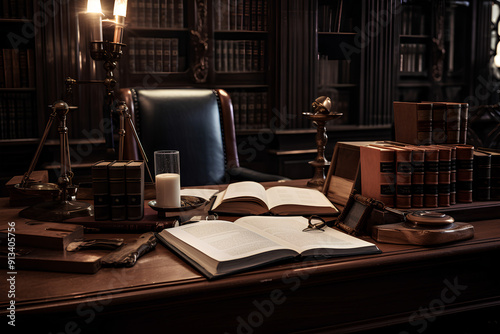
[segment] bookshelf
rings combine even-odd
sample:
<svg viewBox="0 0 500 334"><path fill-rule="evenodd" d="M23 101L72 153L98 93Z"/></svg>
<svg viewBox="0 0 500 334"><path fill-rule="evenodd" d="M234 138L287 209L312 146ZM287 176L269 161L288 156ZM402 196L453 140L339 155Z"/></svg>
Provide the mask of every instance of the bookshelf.
<svg viewBox="0 0 500 334"><path fill-rule="evenodd" d="M208 87L225 89L233 98L236 131L256 130L269 127L268 122L270 99L270 81L273 62L269 50L270 37L269 24L269 15L273 12L271 2L263 0L129 0L129 21L124 42L128 47L122 68L120 83L122 87L142 86L161 87Z"/></svg>
<svg viewBox="0 0 500 334"><path fill-rule="evenodd" d="M399 58L398 81L396 95L399 101L420 101L425 100L462 102L471 93L471 84L469 80L471 61L474 57L472 42L474 26L469 23L473 22L474 2L468 1L436 1L415 0L403 2L400 18L400 26L397 32L399 41Z"/></svg>
<svg viewBox="0 0 500 334"><path fill-rule="evenodd" d="M336 112L342 112L344 116L333 122L333 126L341 124L347 125L358 124L359 118L355 111L359 109L359 95L360 75L359 71L361 58L359 53L351 53L350 48L355 45L354 41L357 35L354 29L361 26L361 11L355 9L359 1L319 0L318 5L317 25L318 37L317 96L330 96Z"/></svg>
<svg viewBox="0 0 500 334"><path fill-rule="evenodd" d="M124 42L127 46L124 55L124 60L121 66L121 78L120 83L122 87L137 86L160 86L180 84L185 85L189 84L187 66L189 47L189 27L193 26L193 16L186 13L192 13L194 10L192 1L180 0L130 0L129 4L127 21L127 27Z"/></svg>
<svg viewBox="0 0 500 334"><path fill-rule="evenodd" d="M24 30L26 25L33 24L33 3L29 0L22 0L18 1L3 1L0 11L0 29L2 33L0 39L0 140L6 140L27 141L38 136L36 89L36 72L35 43L33 39L26 38Z"/></svg>
<svg viewBox="0 0 500 334"><path fill-rule="evenodd" d="M328 125L327 158L331 156L337 140L378 140L391 138L392 101L448 100L460 102L470 96L482 104L490 103L482 98L488 73L491 33L490 29L491 3L487 1L419 0L312 0L129 0L124 41L127 47L115 73L120 87L189 87L222 88L228 91L233 101L241 165L268 173L281 173L294 178L309 178L313 175L307 163L314 158L316 128L301 114L310 109L312 101L320 95L330 96L334 102L334 110L344 113L344 117ZM47 106L64 94L64 78L71 77L82 80L103 79L102 66L89 58L87 47L78 38L78 12L85 10L86 0L56 2L53 16L38 0L9 1L0 5L0 47L1 51L0 107L2 111L0 144L24 171L29 164L37 139L45 127L49 113ZM80 159L74 163L88 164L105 146L102 130L102 91L94 87L81 87L74 94L73 104L80 108L68 118L70 143ZM34 74L35 85L20 79L21 87L6 87L3 49L13 49L6 33L17 32L21 37L24 28L35 24L29 15L12 15L10 6L44 15L44 24L22 49L33 50L36 62L27 73ZM41 158L46 165L58 160L57 153ZM102 1L107 15L112 14L112 1ZM17 158L21 151L30 151L22 164ZM9 130L9 118L21 120ZM20 169L5 168L7 174L12 175ZM53 129L48 138L57 139L57 130ZM47 145L48 151L57 151L53 145Z"/></svg>

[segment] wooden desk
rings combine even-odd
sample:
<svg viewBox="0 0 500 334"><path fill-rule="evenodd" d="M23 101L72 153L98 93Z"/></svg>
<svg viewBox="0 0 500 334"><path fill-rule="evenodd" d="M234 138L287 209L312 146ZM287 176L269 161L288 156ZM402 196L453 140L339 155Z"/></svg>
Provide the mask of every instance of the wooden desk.
<svg viewBox="0 0 500 334"><path fill-rule="evenodd" d="M340 333L357 331L400 323L408 333L417 333L425 327L425 333L432 333L438 324L434 317L468 311L467 316L456 317L455 321L476 321L476 311L500 306L500 273L496 267L500 256L500 219L475 222L475 239L448 245L428 248L413 246L378 244L383 253L375 255L347 257L305 262L282 263L210 282L193 268L163 246L158 244L156 250L146 255L132 268L104 268L92 275L34 271L17 271L15 286L16 328L36 324L37 332L68 333L91 332L116 333L144 333L151 330L172 333L209 333L312 332L319 331ZM5 276L0 282L0 315L3 327L6 323L9 285ZM6 199L2 204L2 219L20 220L13 209L6 209Z"/></svg>

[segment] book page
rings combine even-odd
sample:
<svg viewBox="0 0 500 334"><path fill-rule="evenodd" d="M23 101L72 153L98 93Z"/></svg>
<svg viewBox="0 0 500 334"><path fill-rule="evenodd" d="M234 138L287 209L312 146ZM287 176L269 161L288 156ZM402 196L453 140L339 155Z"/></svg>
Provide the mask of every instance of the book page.
<svg viewBox="0 0 500 334"><path fill-rule="evenodd" d="M199 250L219 262L227 261L250 256L265 252L285 248L271 240L269 240L255 232L247 230L233 223L224 221L205 221L165 230L167 232L194 248Z"/></svg>
<svg viewBox="0 0 500 334"><path fill-rule="evenodd" d="M250 181L245 181L229 184L225 190L218 194L214 203L214 209L218 207L223 201L228 201L245 198L247 199L252 197L257 198L265 204L267 209L268 205L265 188L260 184L256 182Z"/></svg>
<svg viewBox="0 0 500 334"><path fill-rule="evenodd" d="M299 254L315 248L319 252L315 254L310 253L307 255L334 255L325 250L331 249L338 250L347 250L361 248L371 248L377 250L375 245L329 227L324 227L324 232L318 231L312 231L306 232L302 231L308 226L308 219L299 216L281 217L265 217L250 216L239 218L235 223L262 235L271 240L284 246L296 250ZM342 252L342 254L349 254L349 252Z"/></svg>
<svg viewBox="0 0 500 334"><path fill-rule="evenodd" d="M334 205L319 191L315 189L302 188L286 186L277 186L270 188L266 191L268 200L268 205L270 209L280 205L298 205L303 206L326 207L334 208Z"/></svg>

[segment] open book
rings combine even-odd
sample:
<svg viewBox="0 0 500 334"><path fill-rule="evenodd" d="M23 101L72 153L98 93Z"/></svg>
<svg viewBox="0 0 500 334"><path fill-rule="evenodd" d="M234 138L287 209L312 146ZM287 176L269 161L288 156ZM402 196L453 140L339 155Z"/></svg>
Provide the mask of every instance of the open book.
<svg viewBox="0 0 500 334"><path fill-rule="evenodd" d="M251 181L245 181L229 184L225 190L217 194L213 205L211 211L218 213L235 214L252 214L257 215L269 213L277 215L338 215L339 211L328 199L325 195L316 189L281 186L272 187L266 190L261 184Z"/></svg>
<svg viewBox="0 0 500 334"><path fill-rule="evenodd" d="M215 277L245 270L268 263L300 256L305 257L326 257L367 254L380 252L376 245L349 235L329 227L325 227L323 232L315 230L304 232L304 228L308 227L308 220L303 217L294 216L286 217L260 216L248 216L237 219L234 223L220 220L205 221L163 230L157 234L158 239L173 250L198 269L209 278Z"/></svg>

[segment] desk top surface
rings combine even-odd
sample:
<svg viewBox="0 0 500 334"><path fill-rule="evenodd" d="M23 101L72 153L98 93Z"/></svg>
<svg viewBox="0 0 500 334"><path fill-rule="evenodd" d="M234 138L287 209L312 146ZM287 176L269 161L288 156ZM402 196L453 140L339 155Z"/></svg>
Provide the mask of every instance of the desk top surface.
<svg viewBox="0 0 500 334"><path fill-rule="evenodd" d="M382 254L344 257L320 260L279 263L212 281L208 280L195 269L162 245L158 245L155 250L143 256L133 268L103 268L94 274L82 274L17 270L16 293L16 303L18 310L35 311L43 309L48 310L74 306L83 300L90 298L97 300L113 295L113 302L123 303L143 300L147 298L162 298L180 296L187 299L201 298L199 293L203 290L203 298L241 293L251 286L253 290L266 289L287 277L306 274L316 278L308 282L339 281L369 275L382 270L402 270L406 267L439 261L448 261L475 253L500 249L500 219L474 222L475 234L473 239L446 245L427 247L376 243ZM22 221L17 215L19 208L9 208L7 199L0 199L1 221ZM5 313L5 305L8 305L7 293L0 295L0 305ZM0 291L8 291L8 282L3 279L0 283ZM137 234L113 235L130 239L136 238ZM367 240L373 242L370 237L362 237Z"/></svg>

